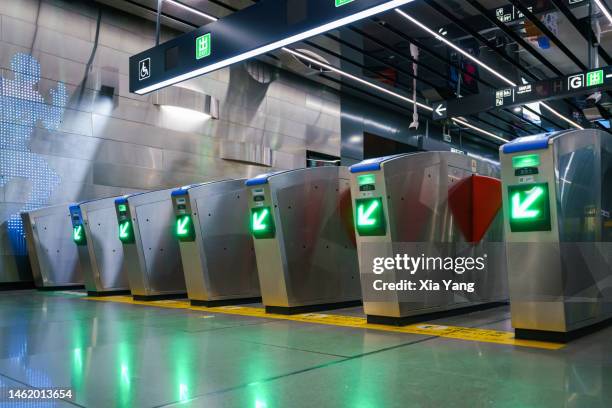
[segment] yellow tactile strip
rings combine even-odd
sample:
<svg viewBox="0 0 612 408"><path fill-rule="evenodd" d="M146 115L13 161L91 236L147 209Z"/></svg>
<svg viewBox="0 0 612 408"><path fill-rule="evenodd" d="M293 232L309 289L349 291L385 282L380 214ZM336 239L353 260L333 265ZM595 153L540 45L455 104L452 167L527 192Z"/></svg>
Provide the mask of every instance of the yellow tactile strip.
<svg viewBox="0 0 612 408"><path fill-rule="evenodd" d="M131 296L111 296L107 297L83 297L87 300L103 301L157 307L195 310L199 311L283 320L357 328L402 333L433 336L471 341L484 342L526 347L554 350L562 348L563 344L548 342L515 339L512 332L454 326L446 326L426 323L409 325L400 327L366 323L366 318L323 313L309 313L293 315L286 315L266 313L264 308L241 306L229 306L213 307L193 306L186 300L134 301Z"/></svg>

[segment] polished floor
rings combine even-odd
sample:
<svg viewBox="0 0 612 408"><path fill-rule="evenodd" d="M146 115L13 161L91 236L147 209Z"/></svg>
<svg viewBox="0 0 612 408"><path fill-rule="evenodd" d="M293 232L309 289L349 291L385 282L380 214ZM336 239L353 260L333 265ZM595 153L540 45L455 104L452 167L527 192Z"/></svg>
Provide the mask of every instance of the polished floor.
<svg viewBox="0 0 612 408"><path fill-rule="evenodd" d="M52 387L74 389L72 401L36 402L0 400L0 407L248 407L252 408L301 407L612 407L612 328L608 328L574 342L558 350L553 350L460 340L413 334L386 332L244 316L86 300L70 293L45 293L33 291L0 292L0 388ZM434 321L440 324L510 330L508 308L500 308ZM358 314L359 308L337 313Z"/></svg>

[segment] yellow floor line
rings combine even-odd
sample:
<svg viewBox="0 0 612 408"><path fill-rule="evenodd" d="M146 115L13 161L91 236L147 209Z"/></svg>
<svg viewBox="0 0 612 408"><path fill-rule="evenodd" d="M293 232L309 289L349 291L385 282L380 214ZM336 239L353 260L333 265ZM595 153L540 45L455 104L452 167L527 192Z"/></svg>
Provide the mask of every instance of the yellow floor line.
<svg viewBox="0 0 612 408"><path fill-rule="evenodd" d="M193 306L186 300L135 301L131 296L110 296L108 297L90 297L82 298L87 300L102 301L157 307L194 310L207 312L292 321L376 330L382 331L433 336L471 341L485 342L509 345L555 350L562 348L563 344L548 342L515 339L512 332L453 326L448 326L424 323L404 326L399 327L367 323L366 319L362 317L348 316L323 313L309 313L293 315L286 315L266 313L264 308L241 306L227 306L215 307Z"/></svg>

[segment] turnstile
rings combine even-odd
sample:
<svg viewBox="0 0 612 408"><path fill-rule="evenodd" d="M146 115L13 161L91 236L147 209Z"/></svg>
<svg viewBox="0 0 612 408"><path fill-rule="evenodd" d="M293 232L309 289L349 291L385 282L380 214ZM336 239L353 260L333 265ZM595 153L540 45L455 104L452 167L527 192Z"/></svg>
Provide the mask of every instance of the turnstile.
<svg viewBox="0 0 612 408"><path fill-rule="evenodd" d="M77 249L80 266L84 277L86 290L90 296L105 296L123 293L129 293L129 287L127 277L123 270L123 249L120 242L117 238L118 230L114 213L114 203L115 197L111 197L82 202L69 207L73 228L72 237Z"/></svg>
<svg viewBox="0 0 612 408"><path fill-rule="evenodd" d="M467 311L476 308L494 306L507 299L507 277L505 265L501 208L501 185L498 166L480 159L453 152L419 152L372 159L351 166L351 183L364 309L369 323L401 325ZM476 261L485 266L480 270L475 270ZM467 261L472 267L467 272L464 265Z"/></svg>
<svg viewBox="0 0 612 408"><path fill-rule="evenodd" d="M71 239L72 230L69 211L66 205L57 205L24 212L21 216L23 221L29 258L35 285L38 289L58 289L83 287L83 277L79 264L77 250Z"/></svg>
<svg viewBox="0 0 612 408"><path fill-rule="evenodd" d="M172 192L172 197L176 219L175 224L175 234L179 243L188 296L192 304L208 306L257 302L261 301L253 241L249 232L248 211L248 197L244 179L212 182L183 187Z"/></svg>
<svg viewBox="0 0 612 408"><path fill-rule="evenodd" d="M602 131L590 129L586 130L570 130L518 138L500 148L502 168L503 191L512 323L517 338L524 338L567 341L591 328L595 324L612 317L612 135Z"/></svg>
<svg viewBox="0 0 612 408"><path fill-rule="evenodd" d="M173 234L174 218L171 196L173 189L139 193L115 199L116 214L115 221L119 223L118 234L124 250L124 268L129 279L132 296L138 300L150 300L167 298L184 297L186 293L185 279L180 258L179 245Z"/></svg>
<svg viewBox="0 0 612 408"><path fill-rule="evenodd" d="M360 291L350 197L348 168L335 166L309 168L266 174L247 180L250 224L254 242L259 278L263 302L268 312L290 314L360 304Z"/></svg>

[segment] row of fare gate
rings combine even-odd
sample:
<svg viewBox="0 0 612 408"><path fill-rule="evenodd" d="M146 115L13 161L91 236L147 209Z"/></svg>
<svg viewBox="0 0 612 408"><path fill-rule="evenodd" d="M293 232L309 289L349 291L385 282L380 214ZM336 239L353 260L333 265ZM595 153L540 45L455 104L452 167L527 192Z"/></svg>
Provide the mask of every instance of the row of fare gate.
<svg viewBox="0 0 612 408"><path fill-rule="evenodd" d="M274 172L250 179L214 181L167 190L153 191L39 209L22 214L35 284L40 290L84 285L91 296L130 293L137 301L187 296L193 304L209 306L263 301L267 312L291 314L361 304L370 322L400 325L433 318L441 314L510 301L513 326L518 337L566 341L582 330L612 317L612 136L597 130L583 130L544 134L516 139L500 148L501 164L452 152L422 152L372 159L347 167L320 167ZM376 290L384 280L398 285L411 279L473 283L474 291L458 290ZM405 257L450 260L454 268L441 267L410 271L398 261ZM486 259L486 267L469 273L457 273L457 258ZM384 273L372 267L384 265Z"/></svg>

